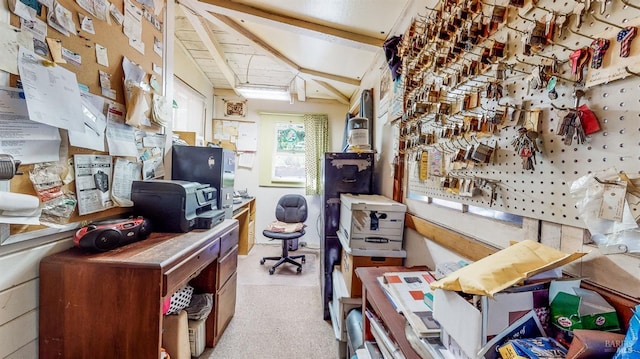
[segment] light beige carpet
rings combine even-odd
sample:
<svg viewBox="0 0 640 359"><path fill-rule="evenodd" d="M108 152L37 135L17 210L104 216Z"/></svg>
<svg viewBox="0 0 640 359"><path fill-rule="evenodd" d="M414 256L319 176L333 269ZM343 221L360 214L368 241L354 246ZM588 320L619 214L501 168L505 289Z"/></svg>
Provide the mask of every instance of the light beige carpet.
<svg viewBox="0 0 640 359"><path fill-rule="evenodd" d="M277 262L272 260L268 260L261 266L260 261L263 257L280 256L282 249L278 240L277 244L256 244L247 256L239 256L238 263L238 285L277 285L300 286L319 286L320 279L319 270L319 250L302 247L295 251L290 251L289 255L300 255L304 254L306 262L303 265L301 274L296 272L296 266L286 263L279 266L273 275L269 275L268 270ZM301 262L297 258L296 262Z"/></svg>
<svg viewBox="0 0 640 359"><path fill-rule="evenodd" d="M302 358L321 359L334 359L339 357L339 342L335 339L331 323L323 320L321 297L319 283L319 250L302 248L290 254L303 254L307 256L302 273L297 274L294 266L284 264L271 276L267 269L275 262L258 263L262 257L279 255L281 248L275 245L256 245L248 255L239 257L236 313L219 342L214 349L207 349L201 357L209 359L298 359Z"/></svg>

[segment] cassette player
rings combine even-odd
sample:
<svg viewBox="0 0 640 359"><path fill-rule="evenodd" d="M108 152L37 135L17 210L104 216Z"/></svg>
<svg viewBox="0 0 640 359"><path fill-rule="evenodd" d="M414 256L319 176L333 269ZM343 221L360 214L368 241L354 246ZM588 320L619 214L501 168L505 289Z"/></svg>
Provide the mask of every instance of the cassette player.
<svg viewBox="0 0 640 359"><path fill-rule="evenodd" d="M74 246L98 252L103 252L135 242L146 239L151 232L151 226L149 221L141 216L135 218L121 219L105 221L95 222L83 227L76 232L74 236Z"/></svg>

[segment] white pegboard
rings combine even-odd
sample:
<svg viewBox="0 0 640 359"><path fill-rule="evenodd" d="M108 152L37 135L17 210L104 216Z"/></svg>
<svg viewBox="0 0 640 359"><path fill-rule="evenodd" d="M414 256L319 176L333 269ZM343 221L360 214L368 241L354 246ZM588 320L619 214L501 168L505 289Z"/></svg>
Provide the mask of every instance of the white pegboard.
<svg viewBox="0 0 640 359"><path fill-rule="evenodd" d="M498 133L488 137L470 134L452 140L440 139L433 145L411 145L410 129L419 127L426 131L441 130L442 125L435 123L433 113L402 121L405 144L410 143L404 150L407 175L407 196L412 197L434 197L497 210L533 218L580 227L586 227L579 217L569 190L573 181L589 173L613 167L628 174L630 178L640 178L640 77L634 74L640 67L640 36L632 42L629 58L618 59L619 44L614 40L620 26L640 24L640 10L627 6L619 0L607 1L604 13L600 13L601 2L593 1L590 10L582 16L582 24L578 29L575 16L569 17L561 34L554 37L555 44L546 46L537 55L525 56L522 52L522 31L527 28L529 20L538 19L552 11L561 14L571 14L577 1L539 0L534 7L528 0L523 8L509 7L508 1L484 2L484 12L489 14L494 4L508 6L507 20L489 39L480 43L486 46L494 40L507 42L506 56L500 60L514 65L515 70L502 82L503 96L499 101L482 98L481 106L459 114L490 114L497 109L505 110L504 104L512 106L527 103L526 109L540 108L537 144L540 150L534 170L523 170L520 158L510 144L518 135L516 124L507 119ZM546 89L529 90L523 72L531 72L532 64L537 64L554 55L561 61L567 60L572 50L588 45L598 36L612 36L603 67L611 69L623 63L631 71L622 78L587 87L582 84L577 85L586 92L580 103L587 104L599 120L601 130L587 137L585 143L580 144L574 139L571 145L564 145L562 136L556 134L558 124L567 112L558 108L573 108L575 104L574 92L576 87L572 80L569 62L561 63L557 74L560 78L556 88L558 99L549 99ZM498 145L492 163L476 165L472 168L449 170L448 174L461 178L481 178L497 182L495 200L491 201L489 185L482 187L480 193L472 197L462 197L440 187L440 177L431 177L424 181L420 181L418 155L422 150L453 149L461 147L474 139L489 145ZM446 100L460 102L464 92L487 87L486 81L494 74L490 68L484 74L471 77L464 81L464 86L442 86L442 79L449 71L423 74L425 82L439 85L447 94ZM461 121L461 116L448 116L447 127L452 127ZM639 208L631 202L632 210L637 217ZM480 47L476 46L471 51L478 54ZM421 16L429 16L430 10L426 10ZM587 77L594 75L590 69ZM451 158L452 153L444 155Z"/></svg>

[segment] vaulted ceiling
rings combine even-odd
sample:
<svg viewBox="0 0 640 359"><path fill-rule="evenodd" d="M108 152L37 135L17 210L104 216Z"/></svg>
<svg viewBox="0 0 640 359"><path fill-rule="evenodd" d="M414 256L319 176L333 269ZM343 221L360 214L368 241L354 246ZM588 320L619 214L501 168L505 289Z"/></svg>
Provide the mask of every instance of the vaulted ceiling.
<svg viewBox="0 0 640 359"><path fill-rule="evenodd" d="M177 5L175 38L177 45L184 47L216 89L233 89L242 84L289 87L299 101L314 99L330 99L349 104L350 98L356 94L363 76L377 61L376 56L382 56L382 45L413 0L179 0Z"/></svg>

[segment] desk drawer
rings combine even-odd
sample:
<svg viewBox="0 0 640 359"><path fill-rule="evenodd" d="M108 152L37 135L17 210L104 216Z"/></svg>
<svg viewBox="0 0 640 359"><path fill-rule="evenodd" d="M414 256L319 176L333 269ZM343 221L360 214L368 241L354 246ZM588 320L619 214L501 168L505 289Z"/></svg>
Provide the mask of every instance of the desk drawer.
<svg viewBox="0 0 640 359"><path fill-rule="evenodd" d="M236 271L238 259L238 246L236 245L229 253L222 257L218 260L217 277L217 282L219 287L222 287L224 284Z"/></svg>
<svg viewBox="0 0 640 359"><path fill-rule="evenodd" d="M224 286L216 293L216 298L214 303L216 316L215 333L216 342L223 333L235 313L237 280L237 273L234 273Z"/></svg>
<svg viewBox="0 0 640 359"><path fill-rule="evenodd" d="M173 293L190 280L195 277L210 263L218 258L220 250L220 240L216 239L192 254L176 265L168 269L163 275L163 285L162 296Z"/></svg>
<svg viewBox="0 0 640 359"><path fill-rule="evenodd" d="M239 227L235 226L233 229L223 234L220 239L220 255L223 256L236 245L238 244L239 236Z"/></svg>

